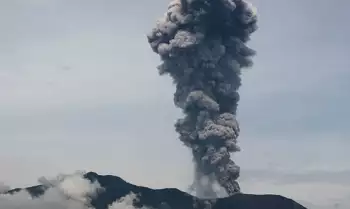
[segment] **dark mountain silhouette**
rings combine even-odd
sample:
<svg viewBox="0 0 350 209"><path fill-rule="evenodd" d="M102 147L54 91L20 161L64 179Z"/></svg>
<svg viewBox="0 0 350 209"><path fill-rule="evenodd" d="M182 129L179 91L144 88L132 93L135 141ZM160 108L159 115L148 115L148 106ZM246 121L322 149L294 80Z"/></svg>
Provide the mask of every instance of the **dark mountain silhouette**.
<svg viewBox="0 0 350 209"><path fill-rule="evenodd" d="M146 187L138 186L129 183L119 177L110 175L99 175L93 172L89 172L83 176L92 182L97 181L104 189L99 191L96 197L92 197L91 205L97 209L108 209L108 206L117 200L131 193L131 192L137 195L138 201L133 202L135 207L140 207L145 206L150 208L165 209L201 209L208 208L206 203L209 201L213 202L211 205L211 209L307 209L291 199L278 195L265 195L243 194L238 194L225 198L221 198L214 200L208 200L200 199L174 188L156 189L151 189ZM38 197L44 194L48 187L41 185L25 188L32 197ZM7 191L8 194L13 194L22 190L23 189L18 188Z"/></svg>

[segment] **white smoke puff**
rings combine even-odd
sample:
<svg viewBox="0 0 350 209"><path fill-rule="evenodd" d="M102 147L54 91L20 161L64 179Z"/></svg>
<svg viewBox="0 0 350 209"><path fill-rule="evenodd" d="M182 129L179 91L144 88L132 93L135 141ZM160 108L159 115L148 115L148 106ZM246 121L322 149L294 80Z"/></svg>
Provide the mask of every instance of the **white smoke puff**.
<svg viewBox="0 0 350 209"><path fill-rule="evenodd" d="M3 209L91 209L88 206L80 202L65 198L58 189L51 188L46 191L44 195L38 198L33 199L27 191L23 190L13 195L6 195L0 196L0 208Z"/></svg>
<svg viewBox="0 0 350 209"><path fill-rule="evenodd" d="M0 194L4 193L10 190L10 187L1 182L0 183Z"/></svg>
<svg viewBox="0 0 350 209"><path fill-rule="evenodd" d="M188 188L188 193L189 193L194 196L198 197L202 199L211 199L212 197L209 193L209 195L202 192L202 191L206 191L201 188L209 187L208 186L212 188L216 198L220 198L227 197L228 195L224 187L221 186L215 178L215 177L211 175L207 176L208 175L203 175L199 174L200 177L196 178L195 179L194 183Z"/></svg>
<svg viewBox="0 0 350 209"><path fill-rule="evenodd" d="M190 187L188 192L194 196L204 199L206 198L210 198L213 194L211 193L207 193L208 190L204 189L208 187L212 188L213 184L213 179L214 181L213 175L204 175L199 172L198 173L196 169L195 174L195 179L193 183Z"/></svg>
<svg viewBox="0 0 350 209"><path fill-rule="evenodd" d="M47 187L52 187L56 186L62 182L66 177L77 175L82 176L84 173L78 171L72 174L59 174L54 177L49 177L51 178L43 177L45 176L39 178L38 181L41 184Z"/></svg>
<svg viewBox="0 0 350 209"><path fill-rule="evenodd" d="M78 201L86 203L90 201L89 197L95 196L97 192L101 187L99 183L95 182L91 183L88 179L86 179L79 175L74 175L67 177L58 185L57 184L57 188L61 191L68 197Z"/></svg>
<svg viewBox="0 0 350 209"><path fill-rule="evenodd" d="M139 201L140 200L136 197L138 196L132 192L127 195L121 198L113 203L109 206L109 209L136 209L136 206L135 208L134 203ZM137 209L148 209L148 208L144 206L140 208Z"/></svg>
<svg viewBox="0 0 350 209"><path fill-rule="evenodd" d="M72 175L60 175L53 179L40 178L40 180L44 185L50 187L43 195L36 198L32 198L32 197L26 190L22 190L19 192L12 195L9 194L5 195L0 195L0 208L3 209L60 209L93 209L90 205L90 200L87 196L93 196L102 187L96 182L92 183L81 175L82 174L77 173Z"/></svg>

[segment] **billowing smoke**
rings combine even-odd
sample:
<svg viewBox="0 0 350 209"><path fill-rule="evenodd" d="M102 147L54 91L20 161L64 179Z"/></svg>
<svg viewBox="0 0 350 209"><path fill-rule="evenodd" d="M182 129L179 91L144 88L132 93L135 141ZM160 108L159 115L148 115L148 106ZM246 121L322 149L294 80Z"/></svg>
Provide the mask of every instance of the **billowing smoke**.
<svg viewBox="0 0 350 209"><path fill-rule="evenodd" d="M10 187L1 182L0 183L0 194L4 193L10 190Z"/></svg>
<svg viewBox="0 0 350 209"><path fill-rule="evenodd" d="M26 190L22 190L16 193L12 194L0 194L0 209L16 209L20 208L31 209L92 209L92 206L90 205L91 197L94 197L101 188L98 182L91 182L87 179L83 178L83 174L78 172L70 175L60 175L56 178L52 179L41 178L39 181L43 186L47 188L44 194L39 197L32 197Z"/></svg>
<svg viewBox="0 0 350 209"><path fill-rule="evenodd" d="M181 141L192 150L195 167L195 178L193 186L197 196L208 197L216 197L217 193L213 187L217 183L223 187L229 196L241 191L237 180L241 169L230 158L230 153L239 151L240 149L237 144L237 139L240 130L236 117L237 106L239 99L238 89L241 84L241 69L252 66L252 57L256 52L245 45L249 37L257 28L256 24L257 20L255 10L250 3L240 0L174 0L170 4L164 17L157 22L156 26L148 36L148 40L154 52L160 55L162 62L158 68L161 75L168 74L172 77L176 87L174 98L175 105L183 110L185 116L177 121L175 125Z"/></svg>
<svg viewBox="0 0 350 209"><path fill-rule="evenodd" d="M139 207L139 208L134 206L134 203L139 201L138 197L133 193L132 192L127 195L121 198L113 203L109 206L109 209L152 209L145 206Z"/></svg>
<svg viewBox="0 0 350 209"><path fill-rule="evenodd" d="M57 177L48 179L48 178L41 177L38 181L45 189L41 195L34 196L25 189L9 194L5 192L10 190L7 186L0 187L0 198L0 209L95 209L91 202L93 198L97 197L100 192L104 192L104 188L96 181L91 182L88 178L84 178L84 172L75 172L77 173L66 175L58 175ZM153 209L145 206L139 207L135 206L135 203L139 202L137 195L131 192L125 196L118 199L107 207L110 209Z"/></svg>

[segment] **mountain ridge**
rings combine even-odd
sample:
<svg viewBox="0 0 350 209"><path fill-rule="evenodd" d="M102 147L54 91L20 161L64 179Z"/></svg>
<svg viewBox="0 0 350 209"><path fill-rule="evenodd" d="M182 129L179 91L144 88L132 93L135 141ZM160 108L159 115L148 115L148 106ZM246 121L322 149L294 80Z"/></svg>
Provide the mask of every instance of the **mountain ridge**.
<svg viewBox="0 0 350 209"><path fill-rule="evenodd" d="M94 172L88 172L83 175L84 178L89 180L91 183L98 182L102 189L93 197L91 197L91 206L97 209L108 209L111 204L120 199L132 193L137 196L137 201L133 201L133 205L137 208L148 207L148 208L171 209L200 209L204 208L219 209L306 209L305 207L293 200L279 195L267 194L263 195L247 194L240 193L229 197L214 199L200 199L178 189L174 188L153 189L146 187L134 185L117 176L109 175L100 175ZM34 198L41 197L49 187L42 185L37 185L32 187L22 188L18 188L12 189L6 192L8 194L14 194L23 190L25 190Z"/></svg>

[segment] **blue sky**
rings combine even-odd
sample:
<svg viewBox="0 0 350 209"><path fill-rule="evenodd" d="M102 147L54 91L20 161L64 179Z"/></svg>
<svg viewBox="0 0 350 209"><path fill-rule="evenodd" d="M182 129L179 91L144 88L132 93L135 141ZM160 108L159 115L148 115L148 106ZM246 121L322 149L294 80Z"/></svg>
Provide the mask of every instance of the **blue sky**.
<svg viewBox="0 0 350 209"><path fill-rule="evenodd" d="M135 183L155 187L177 187L184 190L192 180L192 166L189 150L180 144L172 124L182 114L174 107L172 97L174 90L170 78L158 76L156 68L160 61L149 47L145 36L165 10L168 2L159 0L143 3L120 0L74 0L2 0L0 4L0 23L2 30L0 37L0 117L0 181L13 186L33 185L38 177L73 172L77 170L92 170L104 174L115 174ZM252 0L258 11L260 28L253 36L249 45L258 51L254 67L244 72L238 116L241 127L239 141L242 151L233 157L242 168L241 187L244 192L255 193L277 193L319 205L328 205L337 202L350 205L350 160L349 117L350 98L347 92L350 87L350 62L348 58L350 29L347 23L350 3L344 0L331 1L323 0Z"/></svg>

